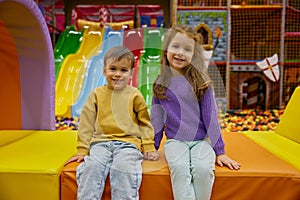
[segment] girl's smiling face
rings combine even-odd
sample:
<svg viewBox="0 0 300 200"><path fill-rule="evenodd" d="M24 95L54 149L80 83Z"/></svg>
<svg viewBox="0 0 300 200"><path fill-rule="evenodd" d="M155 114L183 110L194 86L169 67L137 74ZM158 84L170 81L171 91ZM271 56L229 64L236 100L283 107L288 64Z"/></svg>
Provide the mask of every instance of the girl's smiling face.
<svg viewBox="0 0 300 200"><path fill-rule="evenodd" d="M129 81L132 76L132 73L131 64L130 60L126 58L122 58L121 60L114 60L111 58L109 59L108 59L105 67L104 68L104 72L103 72L106 77L107 83L108 83L107 86L108 88L114 90L118 90L122 89L126 87Z"/></svg>
<svg viewBox="0 0 300 200"><path fill-rule="evenodd" d="M193 39L182 33L176 33L176 34L170 43L167 50L167 58L169 62L171 68L174 69L179 72L179 73L184 74L184 70L186 66L190 64L194 53L195 42Z"/></svg>

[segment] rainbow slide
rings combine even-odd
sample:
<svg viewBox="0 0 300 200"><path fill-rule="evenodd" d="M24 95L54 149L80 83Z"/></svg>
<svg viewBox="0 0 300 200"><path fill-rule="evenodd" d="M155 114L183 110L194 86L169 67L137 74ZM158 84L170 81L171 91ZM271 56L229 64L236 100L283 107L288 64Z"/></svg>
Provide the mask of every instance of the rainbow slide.
<svg viewBox="0 0 300 200"><path fill-rule="evenodd" d="M84 82L85 77L86 69L88 65L90 58L98 53L101 49L103 34L103 29L87 28L84 32L82 41L78 51L74 54L69 54L64 61L60 70L56 84L56 91L55 112L56 116L71 116L71 111L70 107L74 104L79 96Z"/></svg>
<svg viewBox="0 0 300 200"><path fill-rule="evenodd" d="M86 71L86 76L84 80L83 86L81 90L80 94L77 100L71 107L72 116L75 117L79 117L80 114L83 106L88 96L92 91L94 89L99 86L104 85L106 82L105 78L103 74L103 64L104 64L103 60L105 55L109 49L115 46L117 46L122 45L123 41L123 38L124 30L113 30L109 27L105 27L104 34L104 38L103 38L101 51L96 55L92 57L88 63L88 65Z"/></svg>
<svg viewBox="0 0 300 200"><path fill-rule="evenodd" d="M82 42L79 49L76 54L69 54L66 58L62 66L56 86L56 116L69 117L79 117L83 106L89 94L97 87L104 85L106 82L105 76L103 74L103 60L105 55L109 49L115 46L122 45L127 46L133 53L136 59L136 63L132 80L129 84L140 89L147 103L149 109L151 105L152 91L152 85L159 72L159 68L161 49L162 40L164 32L162 28L147 28L128 30L124 31L125 26L120 30L116 30L107 25L103 31L103 38L101 41L101 45L93 56L82 56L81 49L84 49L90 52L92 47L87 46L86 39L86 33L84 33Z"/></svg>

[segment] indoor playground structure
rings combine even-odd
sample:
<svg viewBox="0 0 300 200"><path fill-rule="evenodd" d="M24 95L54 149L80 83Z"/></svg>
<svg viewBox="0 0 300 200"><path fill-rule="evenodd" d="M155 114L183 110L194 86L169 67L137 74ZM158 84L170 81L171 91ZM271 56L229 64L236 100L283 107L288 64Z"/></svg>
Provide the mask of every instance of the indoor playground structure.
<svg viewBox="0 0 300 200"><path fill-rule="evenodd" d="M75 148L74 141L75 143L74 133L67 131L59 132L55 130L55 81L53 49L47 25L41 12L36 3L31 0L0 0L0 23L1 41L0 47L1 69L1 107L2 113L0 119L0 155L1 159L0 164L0 199L37 199L59 199L60 189L59 177L64 163L74 152Z"/></svg>
<svg viewBox="0 0 300 200"><path fill-rule="evenodd" d="M47 26L43 20L43 16L37 7L33 6L28 3L23 6L22 1L1 1L0 23L1 35L0 56L1 60L1 92L3 95L1 106L2 114L0 118L1 122L0 129L54 129L55 123L53 120L54 114L53 110L54 108L55 84L53 81L54 68L53 63L53 50L51 47L51 41L49 37L44 36L49 35ZM29 2L34 5L34 2Z"/></svg>
<svg viewBox="0 0 300 200"><path fill-rule="evenodd" d="M128 84L138 88L145 98L148 108L151 109L152 85L159 72L162 43L165 31L172 24L190 24L203 38L203 45L208 70L214 83L214 87L220 112L220 121L226 146L227 155L241 163L241 170L235 171L216 166L212 200L232 199L237 200L267 199L278 200L299 200L300 194L300 129L297 124L300 114L300 3L295 0L256 1L252 0L231 0L145 1L134 0L132 5L125 5L128 1L118 0L100 5L99 1L89 1L90 5L83 4L83 0L64 1L0 0L0 25L1 95L0 105L2 113L0 120L0 199L7 200L75 200L77 191L76 174L77 163L64 164L76 151L77 127L82 107L88 95L93 89L106 83L103 73L103 61L105 53L113 46L124 45L132 51L136 60L133 77ZM157 161L143 161L143 180L140 190L140 200L173 200L169 173L162 143L159 153L161 158ZM102 200L110 200L109 179L106 184Z"/></svg>

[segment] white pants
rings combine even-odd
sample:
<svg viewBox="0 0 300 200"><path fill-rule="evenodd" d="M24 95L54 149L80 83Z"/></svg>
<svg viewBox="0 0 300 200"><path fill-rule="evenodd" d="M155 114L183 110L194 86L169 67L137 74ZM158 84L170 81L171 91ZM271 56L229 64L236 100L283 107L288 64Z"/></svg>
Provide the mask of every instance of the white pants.
<svg viewBox="0 0 300 200"><path fill-rule="evenodd" d="M172 189L175 200L209 200L211 196L212 186L213 188L214 178L215 162L216 156L214 151L210 144L206 140L192 141L186 142L180 141L173 139L169 139L165 142L164 147L165 153L171 175Z"/></svg>

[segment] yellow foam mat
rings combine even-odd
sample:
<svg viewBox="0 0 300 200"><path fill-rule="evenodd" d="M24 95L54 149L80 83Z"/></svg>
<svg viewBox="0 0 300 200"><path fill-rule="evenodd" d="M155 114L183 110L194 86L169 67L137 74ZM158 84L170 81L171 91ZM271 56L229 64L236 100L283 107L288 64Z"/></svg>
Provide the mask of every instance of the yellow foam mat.
<svg viewBox="0 0 300 200"><path fill-rule="evenodd" d="M289 163L293 166L300 171L300 161L299 157L300 153L300 144L293 141L276 133L273 131L245 131L244 134L252 140L258 144L283 160Z"/></svg>
<svg viewBox="0 0 300 200"><path fill-rule="evenodd" d="M281 118L279 123L275 130L276 133L288 138L296 142L300 143L300 127L298 123L298 121L300 114L300 86L298 86L294 91L294 92L290 99L282 117Z"/></svg>
<svg viewBox="0 0 300 200"><path fill-rule="evenodd" d="M35 131L34 133L15 142L13 142L4 146L0 147L0 190L1 188L0 199L8 199L53 200L59 200L59 176L64 164L76 151L76 135L75 131ZM16 131L16 134L20 134L21 131Z"/></svg>
<svg viewBox="0 0 300 200"><path fill-rule="evenodd" d="M1 130L0 133L0 147L8 144L19 140L34 133L36 131L28 130L21 130L23 131L15 130Z"/></svg>

